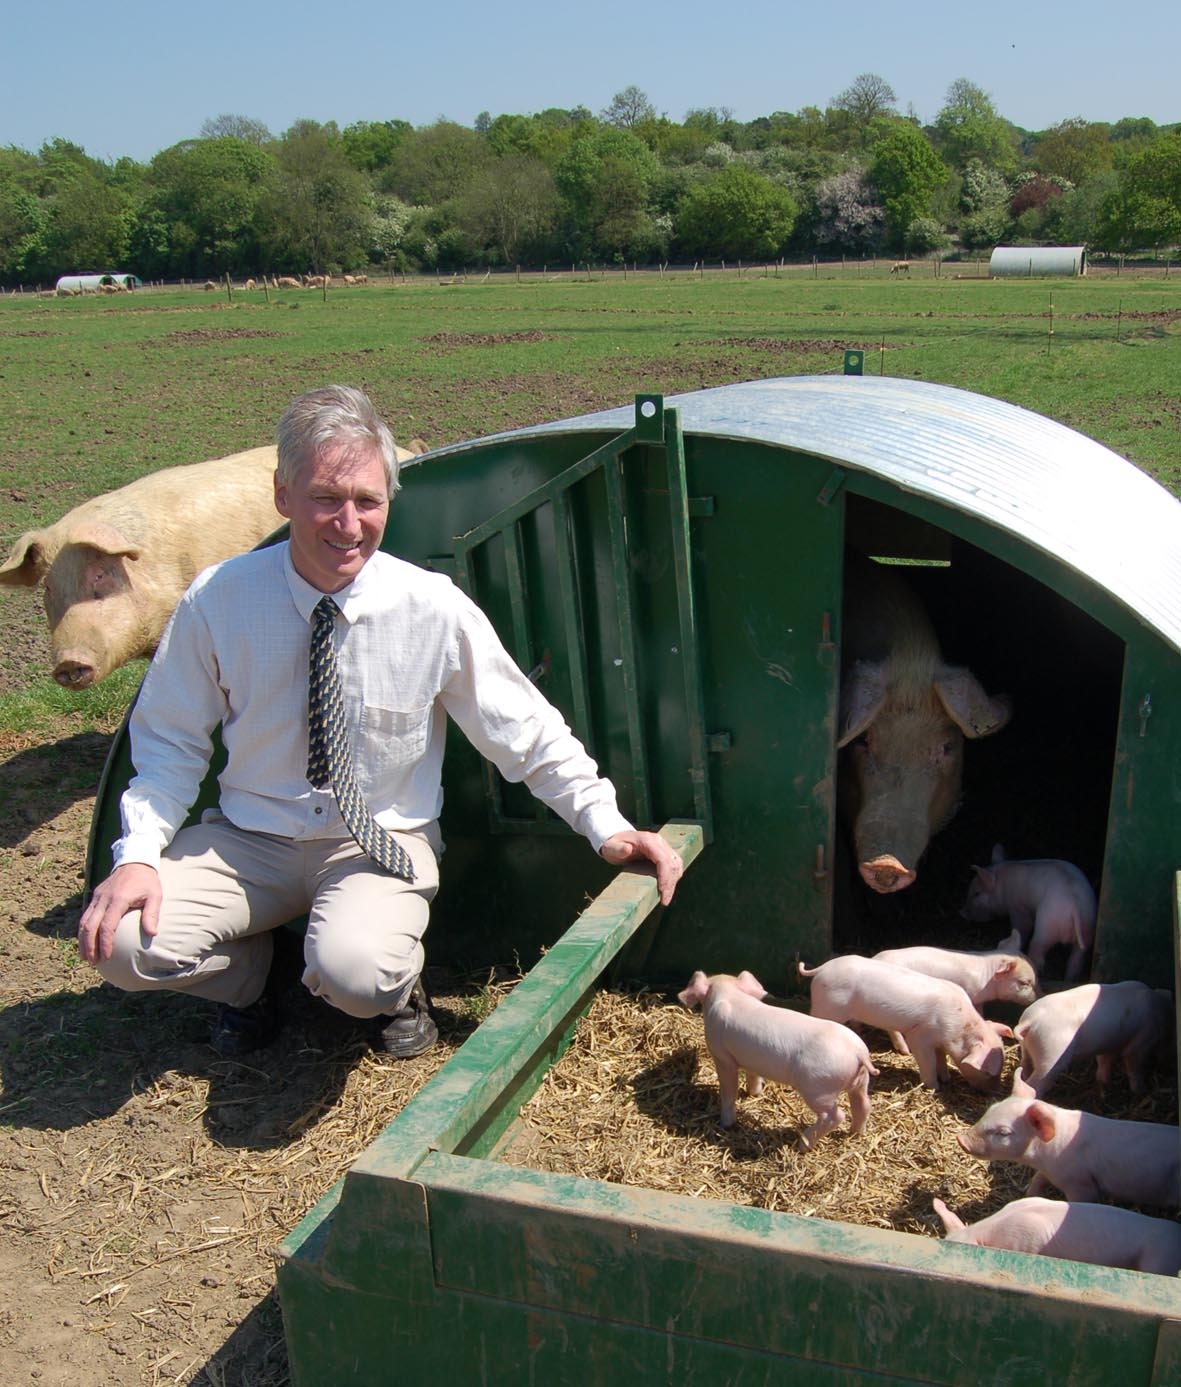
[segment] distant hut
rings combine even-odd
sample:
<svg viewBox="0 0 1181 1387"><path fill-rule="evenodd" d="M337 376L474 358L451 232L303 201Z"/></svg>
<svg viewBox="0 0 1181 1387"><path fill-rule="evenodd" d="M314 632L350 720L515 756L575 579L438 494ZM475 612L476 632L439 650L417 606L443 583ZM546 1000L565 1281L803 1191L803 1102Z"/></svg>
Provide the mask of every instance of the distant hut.
<svg viewBox="0 0 1181 1387"><path fill-rule="evenodd" d="M1086 274L1086 246L1063 246L1031 247L997 246L991 254L989 269L990 277L1081 276Z"/></svg>
<svg viewBox="0 0 1181 1387"><path fill-rule="evenodd" d="M59 291L97 291L102 287L116 285L129 289L142 287L142 281L138 276L131 273L119 271L113 272L66 275L59 278L54 287Z"/></svg>

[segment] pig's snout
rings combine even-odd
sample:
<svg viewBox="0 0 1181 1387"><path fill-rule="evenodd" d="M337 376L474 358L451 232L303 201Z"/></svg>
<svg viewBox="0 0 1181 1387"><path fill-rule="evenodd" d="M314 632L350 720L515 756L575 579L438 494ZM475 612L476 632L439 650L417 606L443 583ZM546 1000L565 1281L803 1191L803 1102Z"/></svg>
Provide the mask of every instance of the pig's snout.
<svg viewBox="0 0 1181 1387"><path fill-rule="evenodd" d="M916 872L906 867L893 854L887 854L858 865L860 873L867 885L880 894L887 894L904 889L912 885L916 878Z"/></svg>
<svg viewBox="0 0 1181 1387"><path fill-rule="evenodd" d="M53 671L53 677L62 687L76 690L88 687L97 682L97 671L94 665L75 659L62 659L56 665Z"/></svg>

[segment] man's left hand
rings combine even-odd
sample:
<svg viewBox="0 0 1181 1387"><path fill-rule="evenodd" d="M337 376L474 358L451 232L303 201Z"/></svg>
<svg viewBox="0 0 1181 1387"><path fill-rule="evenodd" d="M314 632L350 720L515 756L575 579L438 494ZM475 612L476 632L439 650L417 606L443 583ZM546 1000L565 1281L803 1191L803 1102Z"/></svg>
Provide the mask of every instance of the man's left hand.
<svg viewBox="0 0 1181 1387"><path fill-rule="evenodd" d="M614 834L602 844L600 855L614 866L633 866L638 859L645 859L654 864L659 895L662 905L669 905L684 869L682 860L672 847L657 833L639 830L631 830Z"/></svg>

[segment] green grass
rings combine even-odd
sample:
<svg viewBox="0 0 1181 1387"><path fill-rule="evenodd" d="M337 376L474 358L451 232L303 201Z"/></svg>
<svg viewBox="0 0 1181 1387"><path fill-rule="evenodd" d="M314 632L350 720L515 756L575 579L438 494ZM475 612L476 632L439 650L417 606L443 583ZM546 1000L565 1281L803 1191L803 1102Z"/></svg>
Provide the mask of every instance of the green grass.
<svg viewBox="0 0 1181 1387"><path fill-rule="evenodd" d="M916 269L908 281L890 280L887 265L763 270L573 275L373 283L365 289L239 294L163 289L104 299L61 300L9 295L0 299L0 413L6 428L0 463L0 545L3 553L22 530L54 520L74 503L163 466L222 455L269 441L278 415L295 393L335 379L367 388L402 442L418 434L434 446L630 401L639 390L670 394L739 380L842 370L844 347L863 347L867 372L940 382L1009 400L1078 429L1114 449L1181 495L1178 382L1181 377L1181 276L1093 274L1078 280L993 280ZM135 682L127 674L81 698L41 683L0 702L0 727L29 728L57 718L109 718L108 699L125 702Z"/></svg>
<svg viewBox="0 0 1181 1387"><path fill-rule="evenodd" d="M136 660L120 668L93 688L77 692L66 691L48 677L37 679L28 688L0 697L0 729L10 733L35 737L64 736L96 731L109 732L118 726L138 687L146 665L145 660Z"/></svg>

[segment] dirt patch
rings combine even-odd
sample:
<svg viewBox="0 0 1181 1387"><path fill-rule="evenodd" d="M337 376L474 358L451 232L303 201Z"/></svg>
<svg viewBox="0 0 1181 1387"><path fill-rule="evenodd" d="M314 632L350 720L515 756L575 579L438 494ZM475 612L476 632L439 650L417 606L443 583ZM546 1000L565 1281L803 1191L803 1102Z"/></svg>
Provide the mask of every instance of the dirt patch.
<svg viewBox="0 0 1181 1387"><path fill-rule="evenodd" d="M219 344L230 341L257 339L279 338L285 335L279 332L259 329L233 328L201 328L171 332L161 339L145 339L140 345L147 348L165 345L196 346Z"/></svg>
<svg viewBox="0 0 1181 1387"><path fill-rule="evenodd" d="M450 348L457 348L471 346L494 346L523 343L540 343L551 339L551 335L538 330L530 330L516 333L477 333L465 334L461 333L439 332L423 337L422 341Z"/></svg>
<svg viewBox="0 0 1181 1387"><path fill-rule="evenodd" d="M510 984L429 975L439 1015L441 1042L429 1055L402 1064L373 1054L354 1023L318 1003L296 982L285 993L286 1024L278 1042L242 1064L220 1060L205 1043L213 1007L178 995L119 994L78 960L75 939L94 790L109 746L109 733L88 733L53 741L9 735L0 755L0 1283L11 1289L0 1315L0 1380L50 1387L132 1387L169 1383L219 1387L279 1387L288 1381L282 1323L274 1288L275 1246L457 1047Z"/></svg>
<svg viewBox="0 0 1181 1387"><path fill-rule="evenodd" d="M865 351L878 351L881 344L832 339L763 338L726 338L706 339L697 345L723 347L742 347L772 354L781 353L812 354L819 353L830 355L853 349ZM889 349L894 349L903 344L890 344Z"/></svg>

